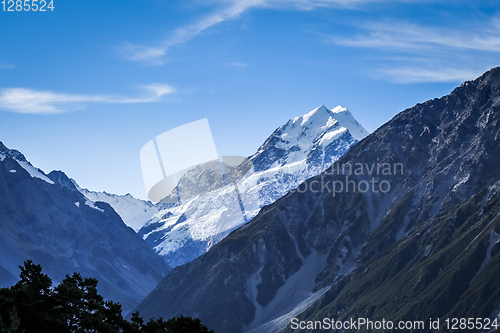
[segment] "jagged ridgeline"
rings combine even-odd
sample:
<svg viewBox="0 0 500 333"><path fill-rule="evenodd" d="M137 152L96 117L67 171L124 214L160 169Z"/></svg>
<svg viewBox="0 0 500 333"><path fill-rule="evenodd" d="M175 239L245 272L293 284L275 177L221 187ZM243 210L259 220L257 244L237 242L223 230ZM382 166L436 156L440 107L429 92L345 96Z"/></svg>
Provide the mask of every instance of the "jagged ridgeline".
<svg viewBox="0 0 500 333"><path fill-rule="evenodd" d="M402 112L353 147L329 169L304 183L273 204L264 208L252 221L234 231L207 253L190 263L174 269L138 307L144 317L186 315L195 315L217 332L314 332L314 329L297 330L291 323L292 318L302 321L322 321L325 317L343 321L352 318L419 321L452 318L497 318L500 310L500 123L500 68L495 68L473 81L466 82L446 96L419 104ZM374 164L382 170L388 166L402 165L402 171L386 173L369 172ZM336 172L338 165L353 165L352 172ZM419 331L431 331L428 325ZM357 331L370 331L360 327Z"/></svg>
<svg viewBox="0 0 500 333"><path fill-rule="evenodd" d="M77 272L86 277L94 277L100 281L99 291L105 298L120 302L125 312L132 310L157 284L170 271L170 267L146 245L140 237L130 228L126 226L121 218L109 204L103 202L90 200L77 189L77 185L61 171L53 171L47 174L31 165L19 151L7 148L0 141L0 287L5 287L16 283L20 264L29 259L42 265L52 280L56 283L61 282L68 272Z"/></svg>

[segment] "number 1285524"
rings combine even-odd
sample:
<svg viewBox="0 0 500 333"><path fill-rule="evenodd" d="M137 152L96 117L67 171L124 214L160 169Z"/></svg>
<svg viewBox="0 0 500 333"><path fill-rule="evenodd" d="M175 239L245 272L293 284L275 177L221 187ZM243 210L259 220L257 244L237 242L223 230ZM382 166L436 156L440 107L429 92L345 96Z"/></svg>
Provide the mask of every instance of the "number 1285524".
<svg viewBox="0 0 500 333"><path fill-rule="evenodd" d="M53 11L54 7L53 0L2 0L0 3L2 6L3 11L11 12L18 11L18 12L23 11Z"/></svg>

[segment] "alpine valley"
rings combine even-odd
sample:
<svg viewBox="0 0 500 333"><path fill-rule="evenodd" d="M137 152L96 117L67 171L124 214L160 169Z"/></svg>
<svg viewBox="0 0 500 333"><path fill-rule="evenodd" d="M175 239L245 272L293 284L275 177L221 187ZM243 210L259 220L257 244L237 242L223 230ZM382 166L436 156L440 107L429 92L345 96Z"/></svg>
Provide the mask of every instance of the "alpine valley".
<svg viewBox="0 0 500 333"><path fill-rule="evenodd" d="M324 317L344 321L359 318L368 318L373 321L424 321L425 327L413 331L423 332L446 331L445 318L489 318L493 323L500 315L500 104L500 68L494 68L476 80L466 82L446 96L419 104L400 113L373 133L353 146L329 168L301 184L299 178L290 188L277 191L282 193L299 184L298 190L292 190L272 204L263 194L261 203L266 204L251 221L237 228L201 256L171 271L137 308L146 317L195 316L216 333L259 332L321 332L319 328L299 328L291 322L323 322ZM328 113L320 108L312 114L289 122L274 133L251 159L257 172L271 172L276 167L322 156L327 149L294 155L294 139L302 135L304 126L320 112ZM333 131L314 142L319 144L339 136ZM441 329L433 330L429 325L429 318L441 320ZM342 331L370 332L370 328L363 326Z"/></svg>

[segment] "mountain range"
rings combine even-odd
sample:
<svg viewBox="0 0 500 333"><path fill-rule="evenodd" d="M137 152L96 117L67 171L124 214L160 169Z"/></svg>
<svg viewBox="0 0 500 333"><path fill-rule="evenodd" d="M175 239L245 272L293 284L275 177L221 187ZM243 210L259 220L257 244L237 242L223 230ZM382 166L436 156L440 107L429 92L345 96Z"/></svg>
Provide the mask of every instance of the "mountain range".
<svg viewBox="0 0 500 333"><path fill-rule="evenodd" d="M240 207L234 198L208 210L202 209L228 196L227 189L218 187L216 176L222 176L218 164L215 173L211 169L197 167L185 174L177 186L190 194L188 204L179 205L163 202L155 204L135 198L129 194L123 195L91 191L80 186L61 171L53 171L47 174L32 165L23 154L0 143L1 184L0 191L1 230L0 286L12 285L18 280L19 266L24 260L31 259L42 265L46 273L57 283L73 271L99 279L99 291L105 298L120 302L125 312L129 312L144 298L171 269L160 257L146 246L159 237L166 244L176 232L188 240L173 251L177 260L170 260L176 264L187 262L204 253L213 244L215 236L221 238L256 214L263 205L271 203L293 186L324 169L367 133L345 108L338 107L330 111L322 106L305 115L292 119L273 134L252 158L252 172L246 175L245 182L250 176L260 184L253 188L247 184L250 194L244 192L247 213L242 215ZM206 216L213 227L197 224L182 228L193 214L192 210L199 216ZM176 228L165 229L165 220L170 217L176 221ZM207 232L209 236L193 242L193 234ZM231 167L225 166L225 178L230 179ZM212 190L200 195L200 190L204 185ZM226 214L232 208L236 208L236 214ZM144 243L141 237L150 228ZM197 242L198 248L188 245ZM158 252L158 246L150 246Z"/></svg>
<svg viewBox="0 0 500 333"><path fill-rule="evenodd" d="M159 256L155 254L133 230L127 226L111 206L103 201L92 201L80 192L73 181L60 171L53 171L48 174L36 168L17 150L9 149L0 142L0 286L4 287L14 284L18 279L20 265L26 260L30 259L43 267L44 273L49 275L57 284L68 274L79 272L82 276L98 278L98 290L105 298L120 302L125 313L131 310L172 270Z"/></svg>
<svg viewBox="0 0 500 333"><path fill-rule="evenodd" d="M330 110L323 105L302 116L291 119L284 125L277 128L258 150L243 163L244 170L224 164L225 175L222 175L219 161L198 166L186 173L179 181L178 185L164 202L177 202L177 194L181 193L182 201L178 204L162 209L147 222L138 232L150 247L163 257L168 264L173 267L182 265L193 260L202 254L232 231L257 215L261 208L272 203L305 180L320 173L368 134L347 109L340 106ZM229 178L236 178L233 184L224 184ZM239 177L230 177L229 174L235 174Z"/></svg>
<svg viewBox="0 0 500 333"><path fill-rule="evenodd" d="M307 180L270 205L263 207L251 221L235 230L204 254L191 262L173 269L137 308L144 317L190 315L199 317L209 328L221 333L252 332L320 332L317 328L297 329L290 320L315 322L328 318L347 321L353 318L418 321L440 319L443 326L447 318L500 318L500 167L500 68L494 68L475 80L466 82L446 96L427 101L405 110L352 147L332 165L320 174ZM274 165L273 158L260 163L254 158L255 167ZM368 327L343 331L370 332ZM418 332L435 332L429 325Z"/></svg>

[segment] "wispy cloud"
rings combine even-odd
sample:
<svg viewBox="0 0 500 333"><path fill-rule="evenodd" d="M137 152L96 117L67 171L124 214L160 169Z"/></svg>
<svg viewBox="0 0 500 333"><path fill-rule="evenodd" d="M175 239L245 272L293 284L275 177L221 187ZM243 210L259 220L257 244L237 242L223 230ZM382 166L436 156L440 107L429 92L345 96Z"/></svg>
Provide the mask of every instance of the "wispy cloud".
<svg viewBox="0 0 500 333"><path fill-rule="evenodd" d="M87 103L129 104L140 103L149 103L161 101L162 98L177 91L167 84L161 83L155 83L149 85L141 86L145 93L137 97L101 95L71 94L59 93L51 91L43 91L24 88L7 88L0 90L0 109L18 113L41 114L53 114L62 113L77 109L84 108Z"/></svg>
<svg viewBox="0 0 500 333"><path fill-rule="evenodd" d="M164 45L153 47L138 45L125 42L119 50L123 57L129 60L134 61L143 61L148 62L154 65L161 65L165 63L164 57L168 49L171 45L168 43L163 43Z"/></svg>
<svg viewBox="0 0 500 333"><path fill-rule="evenodd" d="M318 8L323 8L332 7L354 9L359 8L360 5L364 5L369 3L392 2L412 2L412 0L345 0L264 0L262 7L275 8L294 8L300 10L312 10ZM241 1L245 3L245 0Z"/></svg>
<svg viewBox="0 0 500 333"><path fill-rule="evenodd" d="M244 68L248 67L248 64L243 62L230 62L226 64L233 67L239 67Z"/></svg>
<svg viewBox="0 0 500 333"><path fill-rule="evenodd" d="M461 30L454 30L431 27L425 27L414 24L403 23L383 24L373 24L366 27L370 32L366 35L351 39L343 38L331 38L334 43L347 46L358 47L396 49L410 52L431 50L437 48L453 48L458 49L500 52L500 32L498 28L492 29L497 22L495 21L488 26L479 31Z"/></svg>
<svg viewBox="0 0 500 333"><path fill-rule="evenodd" d="M11 69L15 67L14 65L7 64L0 62L0 69Z"/></svg>
<svg viewBox="0 0 500 333"><path fill-rule="evenodd" d="M359 48L366 48L383 51L380 68L375 70L375 74L381 75L395 82L402 83L425 82L459 82L475 78L483 72L493 66L498 65L497 61L500 51L500 22L499 18L494 18L489 22L481 25L473 24L464 25L463 28L448 28L425 26L403 22L380 23L370 24L361 27L365 33L350 38L330 36L330 42L343 46ZM396 53L399 59L393 60Z"/></svg>
<svg viewBox="0 0 500 333"><path fill-rule="evenodd" d="M122 56L131 61L142 61L154 65L161 65L166 62L165 57L171 47L187 42L199 34L211 27L219 24L223 22L237 18L247 11L254 8L278 8L302 10L311 10L324 7L332 7L355 8L362 4L389 1L387 0L216 0L211 2L220 5L223 9L209 15L201 20L186 26L176 29L169 37L153 46L149 45L142 45L126 42L118 49ZM398 0L403 2L408 0Z"/></svg>
<svg viewBox="0 0 500 333"><path fill-rule="evenodd" d="M467 23L454 29L435 26L426 26L404 22L392 22L365 24L357 25L363 33L349 37L330 36L329 41L335 44L347 47L372 49L383 51L381 57L386 59L398 55L401 59L397 61L382 60L379 67L371 71L375 74L399 83L420 82L455 82L474 78L485 70L494 65L500 51L500 17L494 17L491 21L478 24ZM187 42L206 30L225 21L239 18L246 11L257 8L271 8L301 10L305 11L321 8L340 8L354 10L366 8L366 4L389 2L422 2L418 0L209 0L209 4L219 6L219 10L192 24L176 29L168 38L153 45L138 45L130 43L123 44L120 51L125 58L134 61L141 61L156 65L164 64L169 50L173 46ZM243 67L247 64L233 63L229 65ZM477 58L481 61L470 61Z"/></svg>
<svg viewBox="0 0 500 333"><path fill-rule="evenodd" d="M184 43L190 40L205 30L213 26L228 20L236 18L249 8L256 7L264 4L265 0L241 0L239 1L232 1L229 7L219 12L212 14L198 22L175 30L172 36L161 42L155 46L148 46L132 44L127 42L123 46L120 51L123 56L129 60L136 61L144 61L156 65L164 64L165 60L164 58L168 50L175 45Z"/></svg>
<svg viewBox="0 0 500 333"><path fill-rule="evenodd" d="M432 82L463 82L479 76L485 71L482 69L475 70L466 68L440 68L428 69L421 67L413 66L415 67L401 67L381 69L376 72L390 78L393 82L400 83L409 83Z"/></svg>

